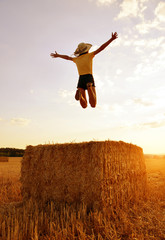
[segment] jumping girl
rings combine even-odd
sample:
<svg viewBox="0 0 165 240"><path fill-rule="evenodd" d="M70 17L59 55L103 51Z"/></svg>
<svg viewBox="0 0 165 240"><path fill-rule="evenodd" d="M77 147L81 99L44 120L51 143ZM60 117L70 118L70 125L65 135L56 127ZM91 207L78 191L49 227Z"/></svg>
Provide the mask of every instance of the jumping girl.
<svg viewBox="0 0 165 240"><path fill-rule="evenodd" d="M55 53L51 53L50 56L54 58L59 58L57 57L63 58L63 59L72 61L76 64L78 71L79 75L79 79L76 92L75 99L80 101L81 106L86 109L87 105L86 90L87 90L89 97L89 102L92 108L96 107L96 94L92 68L94 56L101 52L103 50L114 40L118 37L117 33L115 32L109 40L102 45L96 50L92 52L89 53L89 49L93 46L91 44L85 43L80 43L74 53L75 57L72 57L65 55L58 54L55 50Z"/></svg>

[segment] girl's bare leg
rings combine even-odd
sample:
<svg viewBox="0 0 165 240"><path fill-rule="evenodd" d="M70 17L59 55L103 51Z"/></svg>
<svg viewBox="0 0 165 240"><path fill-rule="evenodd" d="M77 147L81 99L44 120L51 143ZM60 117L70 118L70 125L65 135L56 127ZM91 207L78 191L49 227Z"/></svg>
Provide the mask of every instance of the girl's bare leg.
<svg viewBox="0 0 165 240"><path fill-rule="evenodd" d="M87 89L88 91L89 98L89 102L91 106L91 107L95 108L96 106L96 100L97 102L96 97L96 92L95 87L89 84Z"/></svg>
<svg viewBox="0 0 165 240"><path fill-rule="evenodd" d="M87 106L87 102L85 90L81 88L78 88L81 94L80 101L80 103L83 108L86 108Z"/></svg>

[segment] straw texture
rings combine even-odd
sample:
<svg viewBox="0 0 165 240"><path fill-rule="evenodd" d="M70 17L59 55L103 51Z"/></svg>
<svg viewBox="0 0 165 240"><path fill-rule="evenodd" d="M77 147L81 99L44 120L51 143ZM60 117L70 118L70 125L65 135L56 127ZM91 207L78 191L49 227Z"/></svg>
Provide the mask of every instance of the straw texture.
<svg viewBox="0 0 165 240"><path fill-rule="evenodd" d="M140 147L119 141L119 142L112 141L96 142L91 142L77 143L59 144L47 145L29 146L26 148L24 156L22 160L21 178L22 184L22 192L24 201L31 199L42 205L50 201L54 201L58 203L78 204L82 202L95 209L105 208L109 206L117 207L122 205L131 200L136 199L144 195L147 187L146 176L146 170L143 151Z"/></svg>

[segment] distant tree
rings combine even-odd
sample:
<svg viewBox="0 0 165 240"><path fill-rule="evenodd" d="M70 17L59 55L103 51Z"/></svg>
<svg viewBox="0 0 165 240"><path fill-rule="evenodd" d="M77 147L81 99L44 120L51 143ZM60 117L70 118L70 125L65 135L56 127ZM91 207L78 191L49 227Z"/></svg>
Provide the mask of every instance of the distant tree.
<svg viewBox="0 0 165 240"><path fill-rule="evenodd" d="M24 151L26 150L23 149L9 148L0 148L0 156L13 157L22 157L24 155Z"/></svg>

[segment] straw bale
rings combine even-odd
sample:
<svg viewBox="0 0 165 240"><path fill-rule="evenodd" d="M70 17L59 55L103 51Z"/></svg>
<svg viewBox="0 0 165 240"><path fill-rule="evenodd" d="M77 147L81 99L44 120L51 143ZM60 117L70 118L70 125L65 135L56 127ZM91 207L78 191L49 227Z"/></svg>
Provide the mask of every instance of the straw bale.
<svg viewBox="0 0 165 240"><path fill-rule="evenodd" d="M143 150L139 147L134 145L122 142L110 141L99 142L91 141L93 142L57 144L47 145L29 146L26 148L22 163L21 175L22 187L22 192L24 201L31 199L38 202L40 204L44 204L52 200L58 203L78 204L82 202L93 208L104 208L110 206L116 207L120 205L121 206L131 200L144 196L147 184L146 181L146 168L143 154Z"/></svg>
<svg viewBox="0 0 165 240"><path fill-rule="evenodd" d="M8 162L8 157L1 157L0 155L0 162Z"/></svg>

